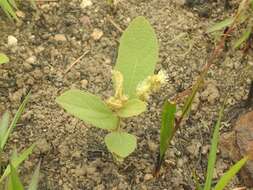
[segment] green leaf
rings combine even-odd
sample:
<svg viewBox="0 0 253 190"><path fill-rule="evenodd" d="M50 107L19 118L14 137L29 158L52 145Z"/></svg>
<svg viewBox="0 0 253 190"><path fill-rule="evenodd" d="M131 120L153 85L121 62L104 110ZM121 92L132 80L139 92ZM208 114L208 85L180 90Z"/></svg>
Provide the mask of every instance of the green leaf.
<svg viewBox="0 0 253 190"><path fill-rule="evenodd" d="M207 171L205 184L204 189L205 190L209 190L211 189L213 174L215 166L216 158L217 148L219 140L219 131L221 123L221 122L223 115L225 102L221 109L219 115L219 117L216 123L214 131L213 136L211 143L211 147L210 152L208 158L208 167Z"/></svg>
<svg viewBox="0 0 253 190"><path fill-rule="evenodd" d="M88 123L93 125L99 128L110 130L112 130L116 128L117 127L118 119L117 117L107 106L100 98L87 92L85 92L78 90L70 90L60 95L62 96L57 97L56 102L62 106L67 112Z"/></svg>
<svg viewBox="0 0 253 190"><path fill-rule="evenodd" d="M0 65L6 63L10 62L9 61L9 58L4 54L0 53Z"/></svg>
<svg viewBox="0 0 253 190"><path fill-rule="evenodd" d="M12 164L11 162L10 167L10 178L8 190L24 190L24 188L19 177L16 169Z"/></svg>
<svg viewBox="0 0 253 190"><path fill-rule="evenodd" d="M10 19L12 20L13 17L15 20L19 20L15 12L11 3L7 0L0 0L0 6L9 18Z"/></svg>
<svg viewBox="0 0 253 190"><path fill-rule="evenodd" d="M243 42L247 41L250 36L251 32L252 32L252 30L251 26L247 28L242 35L235 43L233 46L234 50L235 49L239 47L240 47L240 46Z"/></svg>
<svg viewBox="0 0 253 190"><path fill-rule="evenodd" d="M12 163L14 168L16 168L24 161L25 161L32 152L35 146L34 144L32 145L28 148L23 151L15 158L13 158ZM10 174L10 165L8 165L5 170L3 174L0 179L0 185L4 179Z"/></svg>
<svg viewBox="0 0 253 190"><path fill-rule="evenodd" d="M182 113L181 117L183 118L190 112L193 101L202 83L203 83L204 77L206 73L205 71L204 73L202 73L200 77L196 83L193 87L191 94L188 96L186 102L185 102L183 107L182 109Z"/></svg>
<svg viewBox="0 0 253 190"><path fill-rule="evenodd" d="M39 181L39 175L40 171L39 173L40 169L40 164L39 162L38 166L37 166L35 171L32 177L31 181L29 185L28 190L37 190Z"/></svg>
<svg viewBox="0 0 253 190"><path fill-rule="evenodd" d="M3 149L4 149L4 147L11 133L16 126L18 120L20 119L21 115L23 112L28 101L30 96L30 92L29 91L28 95L27 95L18 109L18 110L15 115L10 126L7 131L3 137L1 141L0 148Z"/></svg>
<svg viewBox="0 0 253 190"><path fill-rule="evenodd" d="M230 18L226 19L218 23L217 23L208 29L207 32L210 33L217 31L229 26L233 23L234 19L235 18Z"/></svg>
<svg viewBox="0 0 253 190"><path fill-rule="evenodd" d="M146 111L146 103L138 99L130 99L132 100L128 100L128 101L124 106L124 107L117 112L117 115L123 118L135 116L140 114L145 111Z"/></svg>
<svg viewBox="0 0 253 190"><path fill-rule="evenodd" d="M239 161L234 165L224 174L216 185L214 189L215 190L223 190L225 187L231 180L239 171L245 164L248 160L248 157L245 157Z"/></svg>
<svg viewBox="0 0 253 190"><path fill-rule="evenodd" d="M120 44L119 48L117 62L114 69L119 71L123 74L124 80L124 93L130 97L128 98L132 98L136 97L136 88L138 84L150 75L153 75L154 71L158 58L158 44L155 33L152 27L148 21L143 17L136 17L130 24L123 34L120 40Z"/></svg>
<svg viewBox="0 0 253 190"><path fill-rule="evenodd" d="M6 112L5 113L2 117L0 121L0 144L2 144L2 142L5 136L6 132L8 128L9 120L9 114L10 113ZM0 152L3 151L2 147L0 147Z"/></svg>
<svg viewBox="0 0 253 190"><path fill-rule="evenodd" d="M161 126L160 133L160 159L163 159L163 157L173 136L174 126L175 121L176 105L177 104L166 101L164 104L162 114Z"/></svg>
<svg viewBox="0 0 253 190"><path fill-rule="evenodd" d="M131 154L135 149L137 146L137 142L136 137L130 134L123 132L113 132L106 135L105 140L106 145L110 152L117 155L119 157L124 158Z"/></svg>

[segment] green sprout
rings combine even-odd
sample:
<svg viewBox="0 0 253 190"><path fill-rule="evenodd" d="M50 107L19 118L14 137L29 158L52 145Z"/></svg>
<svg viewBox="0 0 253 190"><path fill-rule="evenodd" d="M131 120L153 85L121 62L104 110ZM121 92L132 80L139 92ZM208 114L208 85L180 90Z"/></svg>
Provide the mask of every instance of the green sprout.
<svg viewBox="0 0 253 190"><path fill-rule="evenodd" d="M219 132L223 115L224 109L224 105L223 105L220 111L218 120L217 121L214 130L213 137L211 142L211 146L208 158L208 165L207 169L206 180L203 188L200 187L197 189L202 190L223 190L225 187L231 180L240 170L245 164L249 159L249 156L246 156L240 160L229 169L220 179L217 184L213 187L212 186L213 182L212 182L216 159L217 150L219 139L220 134Z"/></svg>
<svg viewBox="0 0 253 190"><path fill-rule="evenodd" d="M109 131L105 138L105 143L110 152L119 160L122 160L134 151L137 145L137 140L135 136L124 131L121 127L121 121L122 119L139 115L147 109L147 102L151 93L157 92L166 80L166 73L160 70L158 74L154 74L155 66L158 59L158 44L155 33L148 21L143 17L136 17L130 24L121 37L116 66L112 72L115 94L103 102L99 97L87 92L83 92L79 90L68 90L55 100L59 104L69 113L84 121L97 127Z"/></svg>
<svg viewBox="0 0 253 190"><path fill-rule="evenodd" d="M19 181L17 178L16 171L20 164L28 158L28 157L32 152L35 146L34 144L32 145L28 148L24 150L19 154L17 154L15 150L14 153L11 159L10 160L10 164L8 164L5 168L2 164L1 160L4 153L4 149L7 142L12 132L15 128L18 121L22 114L29 99L30 95L30 92L25 98L24 100L18 109L10 125L9 124L9 113L7 112L4 114L0 120L0 189L2 189L2 185L3 186L7 184L7 189L10 190L21 190ZM31 182L33 185L30 186L36 187L35 184L37 184L38 178L38 173L38 167ZM34 188L30 188L29 190L35 190Z"/></svg>
<svg viewBox="0 0 253 190"><path fill-rule="evenodd" d="M253 12L253 0L242 0L240 4L237 13L236 12L235 16L231 17L219 22L214 25L207 30L208 33L213 33L228 27L230 27L230 30L234 29L236 26L241 28L240 25L241 25L245 26L243 31L240 36L233 44L233 49L239 48L244 42L246 42L250 43L250 38L252 38L253 26L253 18L252 20Z"/></svg>

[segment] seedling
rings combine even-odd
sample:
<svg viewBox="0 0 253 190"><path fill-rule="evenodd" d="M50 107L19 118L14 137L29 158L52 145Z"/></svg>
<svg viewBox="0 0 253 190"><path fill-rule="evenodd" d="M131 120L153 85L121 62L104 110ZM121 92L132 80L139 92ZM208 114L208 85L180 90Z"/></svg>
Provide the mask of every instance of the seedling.
<svg viewBox="0 0 253 190"><path fill-rule="evenodd" d="M14 179L12 175L15 175L15 171L22 162L25 161L32 152L35 146L34 144L32 145L28 148L24 150L19 154L15 153L12 155L14 155L11 160L11 163L4 168L1 162L2 154L4 154L4 149L8 139L15 128L18 120L23 112L26 105L29 99L30 93L25 97L25 98L15 115L9 127L9 114L7 111L0 120L0 177L0 189L3 189L1 188L6 180L11 174L12 182L14 183L16 179L17 178ZM12 187L8 186L8 189L12 190L13 189L19 189Z"/></svg>
<svg viewBox="0 0 253 190"><path fill-rule="evenodd" d="M9 59L5 54L1 53L0 54L0 65L6 63L10 62L9 61Z"/></svg>
<svg viewBox="0 0 253 190"><path fill-rule="evenodd" d="M224 108L224 104L221 110L220 109L219 117L215 126L213 136L211 143L211 146L208 158L208 166L207 170L206 179L204 186L204 187L199 186L198 190L223 190L225 187L231 180L239 171L245 164L249 159L249 156L246 156L239 161L228 170L220 179L216 185L212 188L212 186L213 182L212 182L216 159L217 148L219 140L219 130L221 125L221 121L223 116Z"/></svg>
<svg viewBox="0 0 253 190"><path fill-rule="evenodd" d="M56 100L67 112L96 127L109 131L109 134L105 138L105 143L107 147L117 159L121 160L126 157L134 151L137 145L137 140L135 136L124 131L121 127L121 120L125 118L136 116L146 111L147 103L150 94L157 91L166 80L166 74L160 70L158 74L154 75L154 71L158 56L158 45L155 33L148 21L143 17L136 17L130 24L120 39L120 43L116 65L112 73L114 85L115 94L103 102L99 97L87 92L83 92L79 90L69 90L61 95Z"/></svg>
<svg viewBox="0 0 253 190"><path fill-rule="evenodd" d="M234 49L239 48L245 41L246 43L249 41L253 31L253 22L252 18L253 12L253 1L251 0L242 0L240 4L237 12L235 15L235 16L228 18L214 25L207 30L208 33L212 33L223 29L227 27L230 27L230 30L232 30L237 26L239 26L243 24L247 26L245 28L244 30L241 34L239 38L234 42L233 47Z"/></svg>

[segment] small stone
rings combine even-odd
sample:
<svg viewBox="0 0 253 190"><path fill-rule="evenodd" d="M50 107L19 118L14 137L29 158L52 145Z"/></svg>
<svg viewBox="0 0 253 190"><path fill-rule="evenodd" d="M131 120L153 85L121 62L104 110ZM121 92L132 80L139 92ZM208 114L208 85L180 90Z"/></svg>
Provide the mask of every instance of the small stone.
<svg viewBox="0 0 253 190"><path fill-rule="evenodd" d="M235 162L236 162L244 156L252 152L253 148L253 111L251 111L239 117L237 121L233 131L229 133L226 133L221 136L220 145L221 152L223 153L223 156L228 156ZM242 169L240 173L241 177L246 185L252 188L253 184L253 160L249 160Z"/></svg>
<svg viewBox="0 0 253 190"><path fill-rule="evenodd" d="M90 18L87 16L83 16L79 19L80 21L84 26L92 24L91 23Z"/></svg>
<svg viewBox="0 0 253 190"><path fill-rule="evenodd" d="M63 42L67 41L67 40L64 34L57 34L54 36L54 40Z"/></svg>
<svg viewBox="0 0 253 190"><path fill-rule="evenodd" d="M186 4L186 0L176 0L174 1L177 5L182 6Z"/></svg>
<svg viewBox="0 0 253 190"><path fill-rule="evenodd" d="M84 80L81 80L81 86L82 88L86 88L88 84L88 81L86 79L82 79Z"/></svg>
<svg viewBox="0 0 253 190"><path fill-rule="evenodd" d="M154 142L150 141L148 141L148 146L150 150L150 151L155 152L157 151L157 146Z"/></svg>
<svg viewBox="0 0 253 190"><path fill-rule="evenodd" d="M45 138L41 139L39 139L36 144L36 146L41 153L45 153L48 152L51 148L50 144L49 144Z"/></svg>
<svg viewBox="0 0 253 190"><path fill-rule="evenodd" d="M32 56L27 59L26 60L27 63L34 64L36 62L37 58L34 56Z"/></svg>
<svg viewBox="0 0 253 190"><path fill-rule="evenodd" d="M97 41L98 40L103 36L103 31L99 29L95 28L92 33L91 36L93 39Z"/></svg>
<svg viewBox="0 0 253 190"><path fill-rule="evenodd" d="M201 145L201 143L197 140L193 139L195 140L192 140L191 145L187 146L186 148L189 153L195 157L197 157L198 156Z"/></svg>
<svg viewBox="0 0 253 190"><path fill-rule="evenodd" d="M201 95L203 99L208 101L211 104L215 103L215 102L220 95L219 92L218 88L212 83L209 83L207 86L207 87Z"/></svg>
<svg viewBox="0 0 253 190"><path fill-rule="evenodd" d="M153 175L151 174L145 174L144 179L144 181L149 181L149 180L153 179Z"/></svg>
<svg viewBox="0 0 253 190"><path fill-rule="evenodd" d="M87 7L92 5L92 1L90 0L82 0L81 4L80 5L81 8L84 9Z"/></svg>
<svg viewBox="0 0 253 190"><path fill-rule="evenodd" d="M17 38L13 37L15 36L10 35L9 37L8 35L8 45L9 47L13 47L17 46L18 41Z"/></svg>

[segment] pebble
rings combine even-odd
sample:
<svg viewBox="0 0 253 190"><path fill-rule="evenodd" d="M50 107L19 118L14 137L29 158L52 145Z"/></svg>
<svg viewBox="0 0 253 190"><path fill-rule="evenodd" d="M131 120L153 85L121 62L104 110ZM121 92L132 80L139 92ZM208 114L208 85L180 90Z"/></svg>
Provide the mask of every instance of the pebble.
<svg viewBox="0 0 253 190"><path fill-rule="evenodd" d="M27 59L26 60L27 63L34 64L35 63L37 59L36 56L32 56Z"/></svg>
<svg viewBox="0 0 253 190"><path fill-rule="evenodd" d="M84 80L81 80L81 86L82 88L86 88L88 84L88 81L86 79L82 79Z"/></svg>
<svg viewBox="0 0 253 190"><path fill-rule="evenodd" d="M81 4L80 5L81 8L84 9L87 7L92 5L92 1L90 0L82 0Z"/></svg>
<svg viewBox="0 0 253 190"><path fill-rule="evenodd" d="M37 149L41 152L39 153L44 153L48 152L51 148L50 144L49 144L45 138L41 138L43 139L39 139L36 144Z"/></svg>
<svg viewBox="0 0 253 190"><path fill-rule="evenodd" d="M99 40L103 35L103 31L99 29L95 28L92 33L91 36L95 41Z"/></svg>
<svg viewBox="0 0 253 190"><path fill-rule="evenodd" d="M198 156L201 145L201 143L197 140L193 139L195 140L192 140L191 144L188 146L186 148L189 153L195 157L197 157Z"/></svg>
<svg viewBox="0 0 253 190"><path fill-rule="evenodd" d="M149 181L149 180L153 179L153 175L151 174L145 174L144 179L144 181Z"/></svg>
<svg viewBox="0 0 253 190"><path fill-rule="evenodd" d="M17 38L13 37L15 36L10 35L9 37L8 35L8 45L9 47L13 47L17 46L18 42Z"/></svg>
<svg viewBox="0 0 253 190"><path fill-rule="evenodd" d="M56 34L54 37L54 38L55 41L59 41L63 42L67 41L67 40L64 34Z"/></svg>
<svg viewBox="0 0 253 190"><path fill-rule="evenodd" d="M203 99L208 101L210 104L214 104L215 102L219 97L220 96L219 91L215 84L211 83L209 83L206 88L202 93L201 95Z"/></svg>

